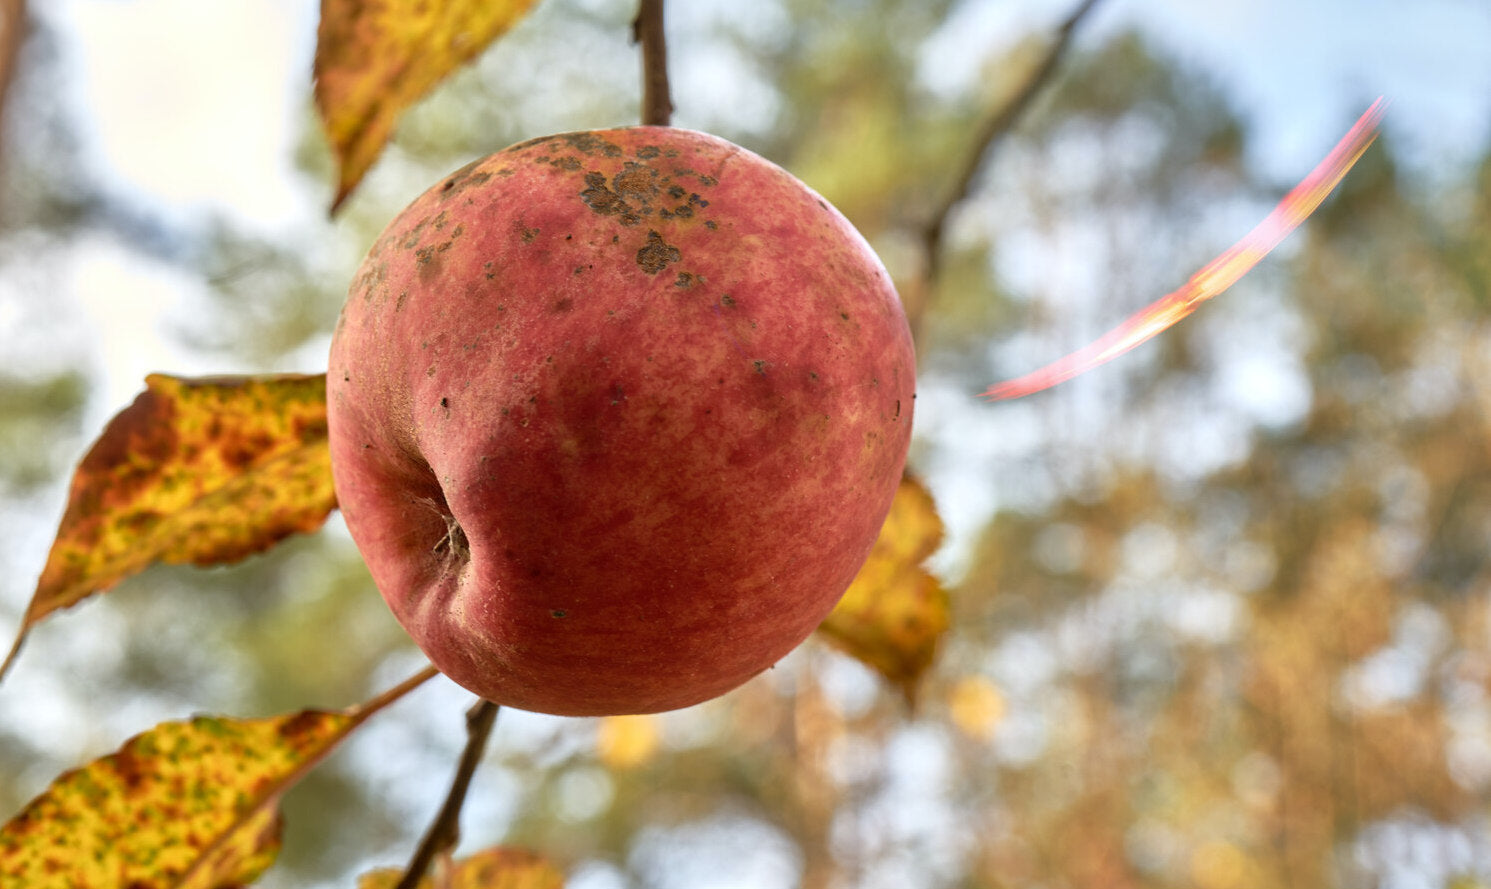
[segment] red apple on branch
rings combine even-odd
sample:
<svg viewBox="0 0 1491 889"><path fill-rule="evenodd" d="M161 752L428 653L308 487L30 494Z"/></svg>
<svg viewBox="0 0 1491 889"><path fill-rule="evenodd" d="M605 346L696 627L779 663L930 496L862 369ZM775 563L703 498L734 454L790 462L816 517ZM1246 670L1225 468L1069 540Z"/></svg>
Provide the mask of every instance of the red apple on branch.
<svg viewBox="0 0 1491 889"><path fill-rule="evenodd" d="M722 139L683 129L641 127L559 135L513 146L452 174L415 201L380 235L356 277L334 337L328 379L332 467L346 523L395 615L437 667L466 688L499 704L569 716L653 712L691 705L732 689L787 654L826 616L857 572L879 531L902 473L911 431L915 368L911 336L889 277L859 233L828 203L782 169Z"/></svg>

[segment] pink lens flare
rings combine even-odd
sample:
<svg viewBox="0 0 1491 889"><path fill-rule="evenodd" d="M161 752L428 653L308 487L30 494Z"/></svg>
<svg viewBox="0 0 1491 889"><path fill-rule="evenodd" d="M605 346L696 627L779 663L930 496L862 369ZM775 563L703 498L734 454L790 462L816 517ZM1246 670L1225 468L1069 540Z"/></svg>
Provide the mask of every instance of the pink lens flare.
<svg viewBox="0 0 1491 889"><path fill-rule="evenodd" d="M989 387L982 396L993 401L1019 398L1056 385L1111 360L1160 333L1193 312L1203 302L1227 290L1311 215L1376 139L1388 103L1380 97L1362 115L1328 155L1248 234L1193 275L1183 286L1152 303L1088 345L1029 374Z"/></svg>

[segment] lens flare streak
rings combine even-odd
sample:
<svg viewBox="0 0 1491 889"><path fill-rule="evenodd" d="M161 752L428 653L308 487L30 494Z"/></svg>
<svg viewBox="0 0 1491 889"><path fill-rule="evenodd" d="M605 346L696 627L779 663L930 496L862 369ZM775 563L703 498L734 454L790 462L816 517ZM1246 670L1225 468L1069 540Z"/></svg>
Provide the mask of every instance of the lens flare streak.
<svg viewBox="0 0 1491 889"><path fill-rule="evenodd" d="M1031 373L990 387L982 395L993 402L1022 397L1061 383L1113 359L1152 338L1193 312L1201 303L1227 290L1250 270L1319 207L1376 138L1386 107L1385 99L1376 100L1318 166L1279 202L1270 214L1247 235L1200 270L1181 287L1144 308L1090 344Z"/></svg>

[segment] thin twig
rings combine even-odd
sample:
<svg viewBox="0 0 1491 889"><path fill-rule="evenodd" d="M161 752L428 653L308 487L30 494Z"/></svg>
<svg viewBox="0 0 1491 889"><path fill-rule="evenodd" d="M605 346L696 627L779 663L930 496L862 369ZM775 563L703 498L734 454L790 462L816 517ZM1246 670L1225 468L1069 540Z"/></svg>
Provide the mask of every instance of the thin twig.
<svg viewBox="0 0 1491 889"><path fill-rule="evenodd" d="M1044 86L1048 84L1066 53L1078 26L1100 0L1081 0L1059 26L1045 55L1033 69L1019 89L984 121L957 178L930 216L922 232L923 251L925 255L922 279L922 293L916 305L907 307L915 328L941 272L942 243L948 218L957 205L967 198L979 172L986 164L993 146L1007 136L1020 121Z"/></svg>
<svg viewBox="0 0 1491 889"><path fill-rule="evenodd" d="M664 28L664 0L640 0L637 14L633 22L633 40L641 46L643 95L641 120L644 125L666 126L670 124L673 108L667 66L667 52Z"/></svg>
<svg viewBox="0 0 1491 889"><path fill-rule="evenodd" d="M30 29L30 21L25 0L0 0L0 121L5 121L9 110L9 100L21 50ZM15 656L21 641L18 637L15 647L0 669L1 678ZM14 123L6 122L6 127L14 127Z"/></svg>
<svg viewBox="0 0 1491 889"><path fill-rule="evenodd" d="M446 799L421 841L395 889L415 889L423 878L436 857L455 848L459 840L459 818L471 780L481 760L499 708L497 704L481 699L468 712L466 717L467 741Z"/></svg>

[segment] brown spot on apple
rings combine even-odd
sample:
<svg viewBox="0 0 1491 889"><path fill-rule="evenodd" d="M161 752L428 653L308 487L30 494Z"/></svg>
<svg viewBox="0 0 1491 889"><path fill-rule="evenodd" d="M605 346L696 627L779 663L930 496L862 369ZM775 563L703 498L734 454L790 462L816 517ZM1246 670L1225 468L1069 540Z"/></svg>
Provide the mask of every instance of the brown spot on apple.
<svg viewBox="0 0 1491 889"><path fill-rule="evenodd" d="M648 232L647 243L637 253L636 259L637 265L649 274L657 274L670 264L681 260L681 252L677 247L667 244L659 233L655 229Z"/></svg>

